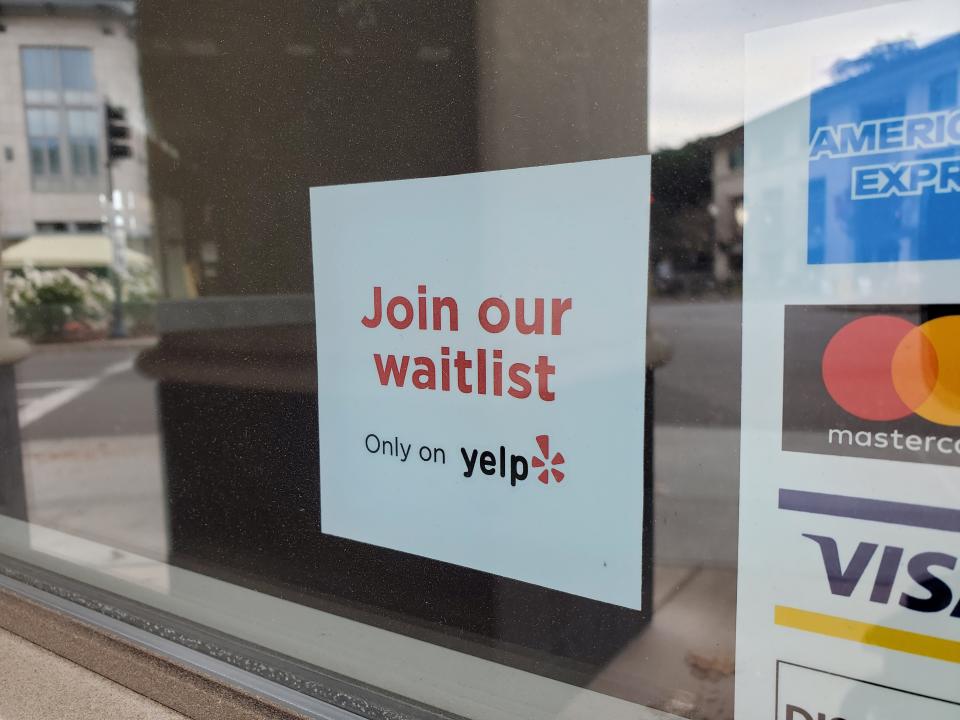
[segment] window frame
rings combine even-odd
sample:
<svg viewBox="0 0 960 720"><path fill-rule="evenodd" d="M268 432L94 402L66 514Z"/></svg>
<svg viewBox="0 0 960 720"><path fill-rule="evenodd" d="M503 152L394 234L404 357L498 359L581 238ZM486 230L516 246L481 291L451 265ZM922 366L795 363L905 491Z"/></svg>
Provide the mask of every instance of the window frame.
<svg viewBox="0 0 960 720"><path fill-rule="evenodd" d="M367 716L405 720L440 720L451 716L321 670L238 639L218 633L126 598L0 553L0 627L190 718L229 717L244 720L357 720Z"/></svg>
<svg viewBox="0 0 960 720"><path fill-rule="evenodd" d="M32 190L39 193L62 192L88 193L101 191L104 185L105 140L101 131L91 135L71 135L70 118L77 113L92 113L94 130L103 126L103 109L97 91L97 84L94 69L94 49L86 46L67 45L22 44L18 48L27 158ZM31 98L27 82L26 56L29 51L52 51L55 58L54 66L57 89L44 88L44 94L56 93L56 102L48 97ZM63 51L81 51L89 54L91 88L87 92L64 89ZM31 135L30 111L53 112L57 120L57 134ZM34 138L40 138L47 143L54 140L56 144L45 144L43 151L44 172L38 174L34 162ZM82 173L75 163L74 139L87 141L77 145L85 149ZM54 147L58 153L59 173L50 173L50 152Z"/></svg>

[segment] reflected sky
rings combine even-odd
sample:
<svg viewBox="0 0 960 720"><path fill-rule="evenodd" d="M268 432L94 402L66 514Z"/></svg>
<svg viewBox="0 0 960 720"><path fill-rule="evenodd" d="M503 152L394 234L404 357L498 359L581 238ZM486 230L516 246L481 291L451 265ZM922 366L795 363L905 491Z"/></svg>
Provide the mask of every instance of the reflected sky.
<svg viewBox="0 0 960 720"><path fill-rule="evenodd" d="M741 124L744 118L744 36L748 33L847 12L885 6L904 5L874 0L808 0L800 4L794 0L740 0L736 2L712 3L701 0L650 0L650 148L676 147L694 138L721 133ZM830 64L840 56L855 56L879 42L905 38L901 29L882 20L878 22L853 24L835 30L837 51L811 70L811 87L825 84ZM771 74L765 81L770 110L796 98L796 87ZM931 12L926 21L917 17L918 34L909 36L921 45L942 35L942 20ZM824 47L834 44L830 36L824 36Z"/></svg>

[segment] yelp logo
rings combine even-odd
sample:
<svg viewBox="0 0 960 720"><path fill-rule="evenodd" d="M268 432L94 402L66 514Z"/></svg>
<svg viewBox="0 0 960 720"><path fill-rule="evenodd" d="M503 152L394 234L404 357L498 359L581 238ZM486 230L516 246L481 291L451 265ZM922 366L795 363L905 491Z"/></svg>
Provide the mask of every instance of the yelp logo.
<svg viewBox="0 0 960 720"><path fill-rule="evenodd" d="M536 436L536 444L539 450L539 455L535 454L528 460L526 456L508 452L505 446L501 445L496 451L460 448L464 466L463 477L472 478L477 470L488 477L498 475L503 479L509 478L512 487L527 479L531 467L539 471L537 478L543 485L549 485L552 478L555 483L560 483L565 479L566 473L557 466L564 466L565 458L561 452L550 453L550 436L544 434Z"/></svg>
<svg viewBox="0 0 960 720"><path fill-rule="evenodd" d="M563 481L565 474L554 466L565 464L565 460L562 454L558 452L551 457L549 450L549 435L539 435L536 439L539 448L541 452L541 456L534 456L531 460L531 465L535 468L543 468L538 476L538 480L544 484L549 484L549 475L552 474L554 480L558 483Z"/></svg>

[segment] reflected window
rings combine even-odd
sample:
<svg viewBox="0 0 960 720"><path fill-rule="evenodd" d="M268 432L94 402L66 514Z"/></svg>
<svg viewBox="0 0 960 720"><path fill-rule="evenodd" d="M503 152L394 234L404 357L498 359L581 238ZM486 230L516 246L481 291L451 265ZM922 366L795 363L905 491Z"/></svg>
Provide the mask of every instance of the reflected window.
<svg viewBox="0 0 960 720"><path fill-rule="evenodd" d="M35 190L59 191L72 189L89 190L99 174L100 112L95 84L91 50L83 48L26 47L21 49L21 59L30 165Z"/></svg>
<svg viewBox="0 0 960 720"><path fill-rule="evenodd" d="M30 150L31 168L35 178L40 177L60 176L61 172L60 151L60 130L59 115L55 110L39 108L27 108L27 131Z"/></svg>
<svg viewBox="0 0 960 720"><path fill-rule="evenodd" d="M930 111L936 111L956 107L958 98L958 74L956 70L937 76L930 82Z"/></svg>
<svg viewBox="0 0 960 720"><path fill-rule="evenodd" d="M55 104L58 100L59 83L58 60L57 50L53 48L23 48L21 53L25 98L28 103L35 103Z"/></svg>
<svg viewBox="0 0 960 720"><path fill-rule="evenodd" d="M728 163L731 170L732 171L742 170L744 162L744 152L742 144L731 148L728 152Z"/></svg>
<svg viewBox="0 0 960 720"><path fill-rule="evenodd" d="M37 221L35 224L35 230L39 233L51 233L68 232L68 223L57 221Z"/></svg>
<svg viewBox="0 0 960 720"><path fill-rule="evenodd" d="M868 100L860 105L859 113L861 121L874 120L901 117L906 113L906 101L905 97L891 96Z"/></svg>
<svg viewBox="0 0 960 720"><path fill-rule="evenodd" d="M78 176L95 176L98 171L98 145L99 113L95 110L68 110L67 115L67 122L71 161L73 173Z"/></svg>

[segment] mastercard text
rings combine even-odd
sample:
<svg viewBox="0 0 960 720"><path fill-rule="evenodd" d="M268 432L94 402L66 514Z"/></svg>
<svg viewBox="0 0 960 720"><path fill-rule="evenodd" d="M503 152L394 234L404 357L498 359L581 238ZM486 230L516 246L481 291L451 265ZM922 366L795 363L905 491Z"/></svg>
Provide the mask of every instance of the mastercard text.
<svg viewBox="0 0 960 720"><path fill-rule="evenodd" d="M860 430L854 431L848 429L830 428L827 433L829 445L898 450L910 453L939 453L945 455L960 455L960 438L929 435L907 434L894 430L889 432Z"/></svg>

